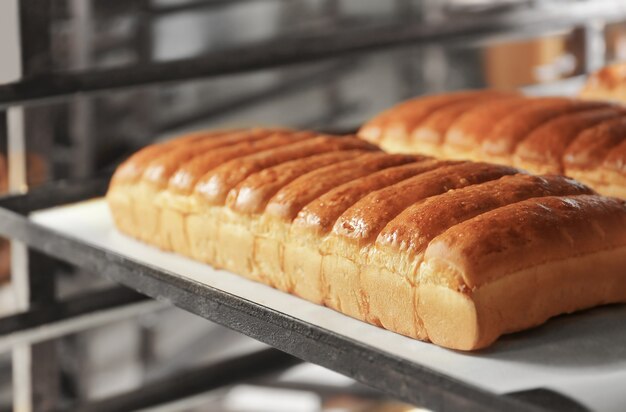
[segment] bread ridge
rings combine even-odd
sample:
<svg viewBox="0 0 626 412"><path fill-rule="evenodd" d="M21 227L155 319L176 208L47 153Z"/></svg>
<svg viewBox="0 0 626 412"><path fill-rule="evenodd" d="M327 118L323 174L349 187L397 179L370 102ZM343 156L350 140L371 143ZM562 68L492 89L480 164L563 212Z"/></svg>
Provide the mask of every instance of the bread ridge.
<svg viewBox="0 0 626 412"><path fill-rule="evenodd" d="M578 95L579 97L586 100L605 101L611 101L623 104L626 100L626 84L624 80L626 77L626 63L622 62L618 62L603 67L590 75Z"/></svg>
<svg viewBox="0 0 626 412"><path fill-rule="evenodd" d="M386 111L385 118L393 118L397 129L405 117L408 129L403 137L392 131L386 132L385 123L374 117L357 134L367 140L368 130L378 125L378 142L383 149L392 153L415 153L434 156L443 159L481 161L517 167L536 174L564 174L575 178L594 188L602 194L626 198L626 173L619 165L626 160L625 147L618 144L626 140L626 134L618 132L618 127L610 126L626 119L626 112L623 107L600 101L588 101L559 97L545 97L537 98L517 96L495 98L489 90L482 94L475 91L460 102L453 97L463 95L458 92L449 94L454 103L432 109L430 102L437 98L443 100L447 94L418 98ZM429 108L428 115L417 121L411 117L409 108L421 114L422 101L425 108ZM596 139L590 139L589 134L595 134ZM579 162L572 162L571 158L577 158ZM584 165L580 159L588 159ZM606 145L599 148L599 143Z"/></svg>
<svg viewBox="0 0 626 412"><path fill-rule="evenodd" d="M377 154L372 147L362 146L363 154L348 162L365 161L363 172L334 181L302 205L300 194L293 199L293 208L286 214L269 213L267 207L237 209L227 195L220 203L208 201L196 191L183 195L167 186L155 187L136 180L113 178L107 197L116 226L123 232L146 242L231 271L344 313L408 336L437 343L455 349L474 350L491 344L501 333L514 331L526 327L520 319L482 332L477 325L484 320L479 316L466 328L468 335L459 336L433 329L429 311L421 303L421 283L423 262L414 260L401 250L393 250L377 247L376 236L365 242L356 242L332 228L345 216L354 216L355 205L367 203L374 193L385 191L390 198L404 193L412 179L433 187L440 185L441 189L424 190L423 199L411 198L395 212L383 218L383 224L379 231L392 224L408 207L454 193L449 190L455 187L461 192L488 188L499 179L515 179L519 172L510 168L458 162L436 161L421 157ZM277 192L291 185L297 187L320 179L328 165L322 161L319 168L304 168L298 177L298 164L316 164L314 157L327 156L333 152L358 150L351 146L328 145L326 151L265 165L252 173L230 189L229 194L256 180L265 172L275 168L292 173ZM346 201L328 209L328 216L324 216L324 203L345 194ZM586 192L586 188L567 182L568 190L554 189L559 194ZM442 177L456 170L459 174L457 186L449 187ZM220 168L243 164L234 158L222 164ZM611 296L614 301L626 301L626 296ZM537 197L553 193L537 190ZM153 227L145 228L145 221L152 221ZM479 296L483 286L472 292ZM501 209L497 204L488 211ZM457 293L457 284L449 293ZM468 314L478 309L470 306ZM556 185L543 182L550 188ZM381 162L388 155L389 162ZM621 246L611 245L615 251ZM250 184L251 191L257 186Z"/></svg>

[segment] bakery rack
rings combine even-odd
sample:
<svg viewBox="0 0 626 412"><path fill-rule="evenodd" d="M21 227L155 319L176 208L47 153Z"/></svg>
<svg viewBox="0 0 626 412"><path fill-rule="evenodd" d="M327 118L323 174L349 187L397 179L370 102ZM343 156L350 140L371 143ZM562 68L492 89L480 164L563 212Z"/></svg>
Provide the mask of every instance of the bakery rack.
<svg viewBox="0 0 626 412"><path fill-rule="evenodd" d="M573 401L547 389L542 389L500 396L487 392L472 385L443 375L418 364L411 363L299 319L214 288L176 276L165 270L145 265L106 250L55 232L30 220L28 215L33 212L105 195L107 179L70 183L55 183L33 190L27 194L8 197L0 200L0 234L24 243L36 251L70 263L103 276L153 299L167 302L204 318L240 332L297 358L329 368L405 401L437 410L496 411L535 411L556 409L585 410ZM51 335L30 337L26 333L29 329L70 322L74 319L122 305L133 305L144 300L143 296L116 288L66 302L54 303L44 309L34 308L30 311L0 320L0 330L15 343L32 342ZM294 361L274 353L275 358L288 365ZM274 363L269 363L268 367L276 367Z"/></svg>
<svg viewBox="0 0 626 412"><path fill-rule="evenodd" d="M33 222L29 217L32 212L103 196L109 179L105 177L52 182L26 192L0 198L0 234L12 240L15 247L12 260L14 281L26 291L21 312L0 319L0 348L5 350L30 345L96 324L148 312L165 305L173 305L267 344L274 348L174 377L131 393L81 406L85 410L123 410L151 406L286 368L302 360L314 363L338 372L404 401L435 410L499 411L586 410L583 406L547 388L498 395L415 363L410 362L313 324L221 290L176 276L166 270L148 265L59 233ZM43 63L51 52L36 27L46 26L52 18L44 5L51 0L23 0L19 5L20 18L23 22L21 35L23 75L18 81L0 86L0 108L9 111L22 107L133 88L160 85L328 60L410 45L479 43L503 36L526 36L581 26L589 44L597 42L599 25L626 20L626 7L618 1L580 1L557 7L509 9L468 17L458 17L427 23L408 21L388 23L357 22L341 30L313 30L294 37L286 37L189 59L165 62L143 62L137 66L108 69L88 69L65 73L49 72ZM61 300L56 299L49 267L62 261L112 280L122 285ZM217 112L223 112L301 87L303 79L295 79L288 83L227 102L173 124L172 130ZM25 187L24 134L8 132L10 185L16 193ZM197 2L157 9L143 9L147 17L200 7L226 7L225 1ZM314 75L311 84L321 84L338 70L349 70L350 61ZM592 69L602 57L601 52L589 49L586 69Z"/></svg>

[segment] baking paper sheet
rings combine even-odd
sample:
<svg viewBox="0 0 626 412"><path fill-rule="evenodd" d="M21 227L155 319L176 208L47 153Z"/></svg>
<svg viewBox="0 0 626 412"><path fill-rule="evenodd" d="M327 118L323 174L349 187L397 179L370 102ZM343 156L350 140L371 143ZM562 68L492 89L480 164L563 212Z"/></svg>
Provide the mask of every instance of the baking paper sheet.
<svg viewBox="0 0 626 412"><path fill-rule="evenodd" d="M174 254L163 252L122 235L115 230L106 203L99 199L33 213L32 218L38 223L62 233L150 265L155 266L236 295L325 328L470 383L498 393L504 393L539 388L552 389L576 400L593 410L614 411L626 411L626 305L615 305L557 318L538 328L502 338L490 349L473 354L460 353L410 339L359 321L268 287Z"/></svg>

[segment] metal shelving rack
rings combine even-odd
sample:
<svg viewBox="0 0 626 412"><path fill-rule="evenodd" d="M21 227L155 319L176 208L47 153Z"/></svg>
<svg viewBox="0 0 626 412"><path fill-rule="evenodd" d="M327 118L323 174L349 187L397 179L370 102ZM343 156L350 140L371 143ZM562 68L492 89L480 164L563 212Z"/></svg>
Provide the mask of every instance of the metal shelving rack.
<svg viewBox="0 0 626 412"><path fill-rule="evenodd" d="M0 200L0 234L19 240L37 251L63 260L108 278L152 298L169 302L180 308L244 334L300 359L320 365L348 376L402 400L436 410L497 411L539 411L566 407L571 410L581 409L576 403L548 390L533 391L500 396L394 356L288 315L225 292L172 274L166 271L144 265L106 250L63 236L30 221L27 216L31 212L104 195L107 179L69 183L57 183L36 189L25 195L18 195ZM53 323L66 323L78 317L110 309L115 304L134 304L142 299L134 293L118 294L111 289L69 302L54 303L43 311L34 308L27 312L0 321L0 331L7 333L23 333L30 328ZM260 368L251 367L258 372Z"/></svg>
<svg viewBox="0 0 626 412"><path fill-rule="evenodd" d="M256 374L273 371L295 364L298 358L344 374L402 400L436 410L518 410L585 409L553 392L541 390L499 396L417 365L412 364L323 329L221 291L173 276L168 272L145 266L131 260L57 234L31 222L27 216L29 212L103 195L108 178L69 183L57 182L26 192L24 134L18 125L22 108L54 100L64 100L116 90L165 84L327 60L406 45L451 44L480 42L505 34L532 35L580 25L585 30L591 45L598 36L598 22L607 23L626 20L626 7L618 1L591 1L570 3L565 7L537 7L416 24L410 20L391 24L356 24L340 30L327 30L283 38L185 60L157 63L145 61L131 67L63 73L48 72L50 52L44 29L50 22L50 0L23 0L18 4L21 24L22 79L0 86L0 108L7 111L10 185L15 194L0 200L0 234L13 240L13 282L22 285L21 313L0 319L0 348L15 348L14 366L29 364L23 357L34 359L31 370L15 381L26 378L28 390L15 402L26 410L48 410L56 399L46 386L49 349L44 340L85 327L85 319L106 321L153 309L163 304L147 299L165 300L183 309L242 333L276 348L222 365L218 365L142 389L132 394L81 407L85 410L119 410L153 405L250 377L250 370ZM121 286L61 301L55 298L54 281L41 261L50 256L117 281ZM258 102L301 84L301 79L255 94L252 99ZM250 98L240 98L190 117L187 121L249 103ZM209 7L205 2L192 2L187 5L149 11L155 15L197 7ZM332 75L334 68L317 74L322 82ZM231 2L213 1L210 7L222 7ZM602 51L588 61L599 62Z"/></svg>

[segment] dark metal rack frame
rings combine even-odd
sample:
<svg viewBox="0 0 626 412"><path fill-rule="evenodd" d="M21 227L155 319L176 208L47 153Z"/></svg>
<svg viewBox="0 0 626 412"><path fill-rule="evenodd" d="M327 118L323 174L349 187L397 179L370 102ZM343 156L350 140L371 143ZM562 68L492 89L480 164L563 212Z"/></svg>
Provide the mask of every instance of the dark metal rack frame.
<svg viewBox="0 0 626 412"><path fill-rule="evenodd" d="M136 410L156 406L177 399L182 399L243 381L248 382L257 377L277 372L300 363L298 359L278 350L270 348L267 349L186 371L177 373L174 377L170 377L152 383L130 392L86 404L72 404L62 410L85 412L112 412Z"/></svg>
<svg viewBox="0 0 626 412"><path fill-rule="evenodd" d="M336 371L405 401L437 410L494 411L540 411L560 409L566 407L570 410L585 410L581 406L567 398L543 389L501 396L403 359L328 330L212 287L176 275L168 271L142 264L123 256L63 235L35 223L28 218L28 214L35 211L87 199L105 194L107 179L68 183L53 183L25 194L0 199L0 235L9 236L40 252L68 262L114 281L155 299L162 300L209 320L237 331L296 357ZM0 330L6 333L22 327L17 323L7 321L7 325L0 323ZM81 309L67 312L68 317L81 315ZM19 317L32 318L37 308ZM92 306L82 311L94 310Z"/></svg>
<svg viewBox="0 0 626 412"><path fill-rule="evenodd" d="M295 356L339 372L407 401L438 410L540 410L553 409L584 410L580 406L553 392L541 389L503 396L496 395L286 315L226 293L63 236L33 223L26 217L29 212L102 195L107 188L106 179L72 184L58 182L23 195L0 199L0 234L26 243L29 247L112 279L147 296L173 303L181 308L245 334ZM463 45L510 33L533 36L578 26L587 27L590 22L599 20L607 23L626 20L626 7L616 2L601 1L573 3L557 9L527 9L423 23L405 19L400 22L381 25L364 24L345 27L340 31L314 32L303 36L283 38L190 59L165 62L150 62L146 58L138 65L106 70L89 70L70 73L53 73L49 71L49 39L40 32L50 24L49 0L21 0L20 8L24 77L20 81L0 86L0 110L17 106L26 106L83 94L90 95L128 88L194 80L282 67L404 46L436 44ZM0 319L0 338L22 333L43 325L52 325L94 313L140 302L146 299L142 294L116 288L62 301L55 300L53 286L47 274L33 269L43 256L32 251L30 282L32 290L31 306L26 312ZM112 405L136 405L136 398L129 396L96 405L79 406L86 410L105 410ZM244 100L234 99L221 107L212 108L208 113L196 113L198 119L248 104ZM295 86L289 84L257 94L255 101L288 92ZM186 10L182 7L159 10L140 9L146 18ZM138 394L147 406L156 400L148 390ZM262 356L250 366L265 372L266 358ZM168 399L184 395L184 388L174 385ZM228 2L221 0L209 3L220 8L250 0ZM293 361L275 353L267 355L285 365ZM320 73L320 78L333 77L332 70ZM242 366L236 375L244 379L246 367ZM200 1L189 3L188 8L204 6ZM219 386L213 381L205 390Z"/></svg>
<svg viewBox="0 0 626 412"><path fill-rule="evenodd" d="M472 16L468 18L453 18L444 22L427 22L374 25L300 37L279 39L211 54L195 58L135 65L105 70L78 71L69 73L45 73L28 76L21 81L0 86L0 108L34 103L67 97L75 94L105 92L116 89L183 81L269 69L351 55L359 53L409 45L456 43L466 44L499 35L517 32L535 36L539 34L586 24L593 20L601 20L608 23L626 19L626 7L616 2L597 2L572 3L565 9L542 9L501 13L485 16Z"/></svg>

